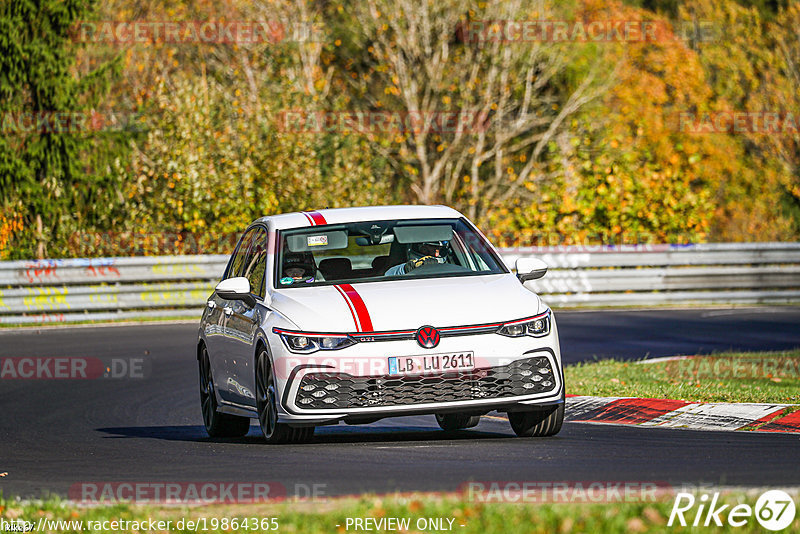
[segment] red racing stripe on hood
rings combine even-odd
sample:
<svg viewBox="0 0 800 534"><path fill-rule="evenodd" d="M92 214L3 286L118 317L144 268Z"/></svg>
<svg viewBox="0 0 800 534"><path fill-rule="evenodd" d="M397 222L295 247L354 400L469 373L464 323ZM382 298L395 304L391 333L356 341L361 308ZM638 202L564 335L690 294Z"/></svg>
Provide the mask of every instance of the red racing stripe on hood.
<svg viewBox="0 0 800 534"><path fill-rule="evenodd" d="M357 332L362 331L360 327L359 321L357 316L355 310L354 306L350 299L342 288L338 285L332 286L338 291L344 300L348 307L350 311L353 318L355 327Z"/></svg>
<svg viewBox="0 0 800 534"><path fill-rule="evenodd" d="M336 286L340 291L348 302L348 305L352 304L351 313L354 309L357 317L356 326L359 332L370 332L374 330L370 315L364 302L359 293L349 284L341 284Z"/></svg>

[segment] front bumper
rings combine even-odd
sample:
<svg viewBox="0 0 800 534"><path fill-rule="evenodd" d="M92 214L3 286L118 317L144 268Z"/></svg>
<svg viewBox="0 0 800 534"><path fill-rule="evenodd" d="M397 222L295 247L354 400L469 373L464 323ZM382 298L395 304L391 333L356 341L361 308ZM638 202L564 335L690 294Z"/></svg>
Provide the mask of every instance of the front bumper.
<svg viewBox="0 0 800 534"><path fill-rule="evenodd" d="M323 369L316 365L295 367L282 394L280 421L290 423L320 424L350 419L429 414L444 412L487 413L494 410L509 411L528 409L533 406L563 403L563 379L559 361L549 348L534 350L509 364L466 372L412 377L356 377ZM314 390L303 391L300 386L314 384ZM313 391L325 391L324 396L314 397ZM338 384L337 390L324 389L331 384ZM315 399L312 403L300 403L303 398ZM535 382L532 377L537 375L543 378ZM320 399L335 399L326 403Z"/></svg>
<svg viewBox="0 0 800 534"><path fill-rule="evenodd" d="M304 410L322 411L412 406L436 403L512 398L551 393L558 387L551 360L543 355L533 356L518 360L506 365L469 371L407 376L385 375L374 377L359 377L344 373L316 372L305 374L296 389L294 404Z"/></svg>
<svg viewBox="0 0 800 534"><path fill-rule="evenodd" d="M376 373L369 363L378 360L385 365L386 357L429 353L427 349L422 349L413 341L364 342L345 349L303 358L289 352L279 338L275 340L273 356L280 360L285 373L280 379L279 420L291 424L322 424L340 421L376 420L384 417L454 412L478 414L494 411L513 411L563 403L564 388L557 328L553 319L550 334L544 337L511 338L493 333L442 338L434 352L451 353L474 351L476 362L475 370L413 376L387 375L385 370Z"/></svg>

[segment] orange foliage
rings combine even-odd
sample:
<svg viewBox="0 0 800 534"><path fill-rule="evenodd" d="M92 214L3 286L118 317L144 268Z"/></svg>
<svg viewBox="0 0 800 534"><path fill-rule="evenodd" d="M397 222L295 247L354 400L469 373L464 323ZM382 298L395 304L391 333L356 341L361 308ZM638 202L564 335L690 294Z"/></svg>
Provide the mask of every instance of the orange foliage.
<svg viewBox="0 0 800 534"><path fill-rule="evenodd" d="M7 212L5 213L0 213L0 260L6 259L8 256L8 247L16 232L23 230L22 218L20 214L12 212Z"/></svg>

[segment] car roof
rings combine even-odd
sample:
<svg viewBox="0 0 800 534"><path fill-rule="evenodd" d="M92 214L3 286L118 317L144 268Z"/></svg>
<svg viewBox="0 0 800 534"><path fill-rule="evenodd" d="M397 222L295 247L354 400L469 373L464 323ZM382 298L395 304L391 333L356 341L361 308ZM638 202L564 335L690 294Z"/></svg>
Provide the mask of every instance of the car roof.
<svg viewBox="0 0 800 534"><path fill-rule="evenodd" d="M432 218L457 218L464 217L461 213L447 206L411 205L399 205L395 206L381 206L323 209L289 213L263 217L254 222L265 223L270 223L275 230L303 227L324 224L334 224L382 220L394 220Z"/></svg>

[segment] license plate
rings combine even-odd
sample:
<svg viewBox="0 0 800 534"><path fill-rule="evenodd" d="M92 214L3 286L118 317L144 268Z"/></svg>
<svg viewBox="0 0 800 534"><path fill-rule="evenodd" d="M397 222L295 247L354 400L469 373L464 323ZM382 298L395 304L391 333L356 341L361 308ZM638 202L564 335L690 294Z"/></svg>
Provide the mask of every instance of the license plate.
<svg viewBox="0 0 800 534"><path fill-rule="evenodd" d="M454 353L417 356L388 357L389 371L389 375L413 375L444 372L473 370L475 366L473 351Z"/></svg>

